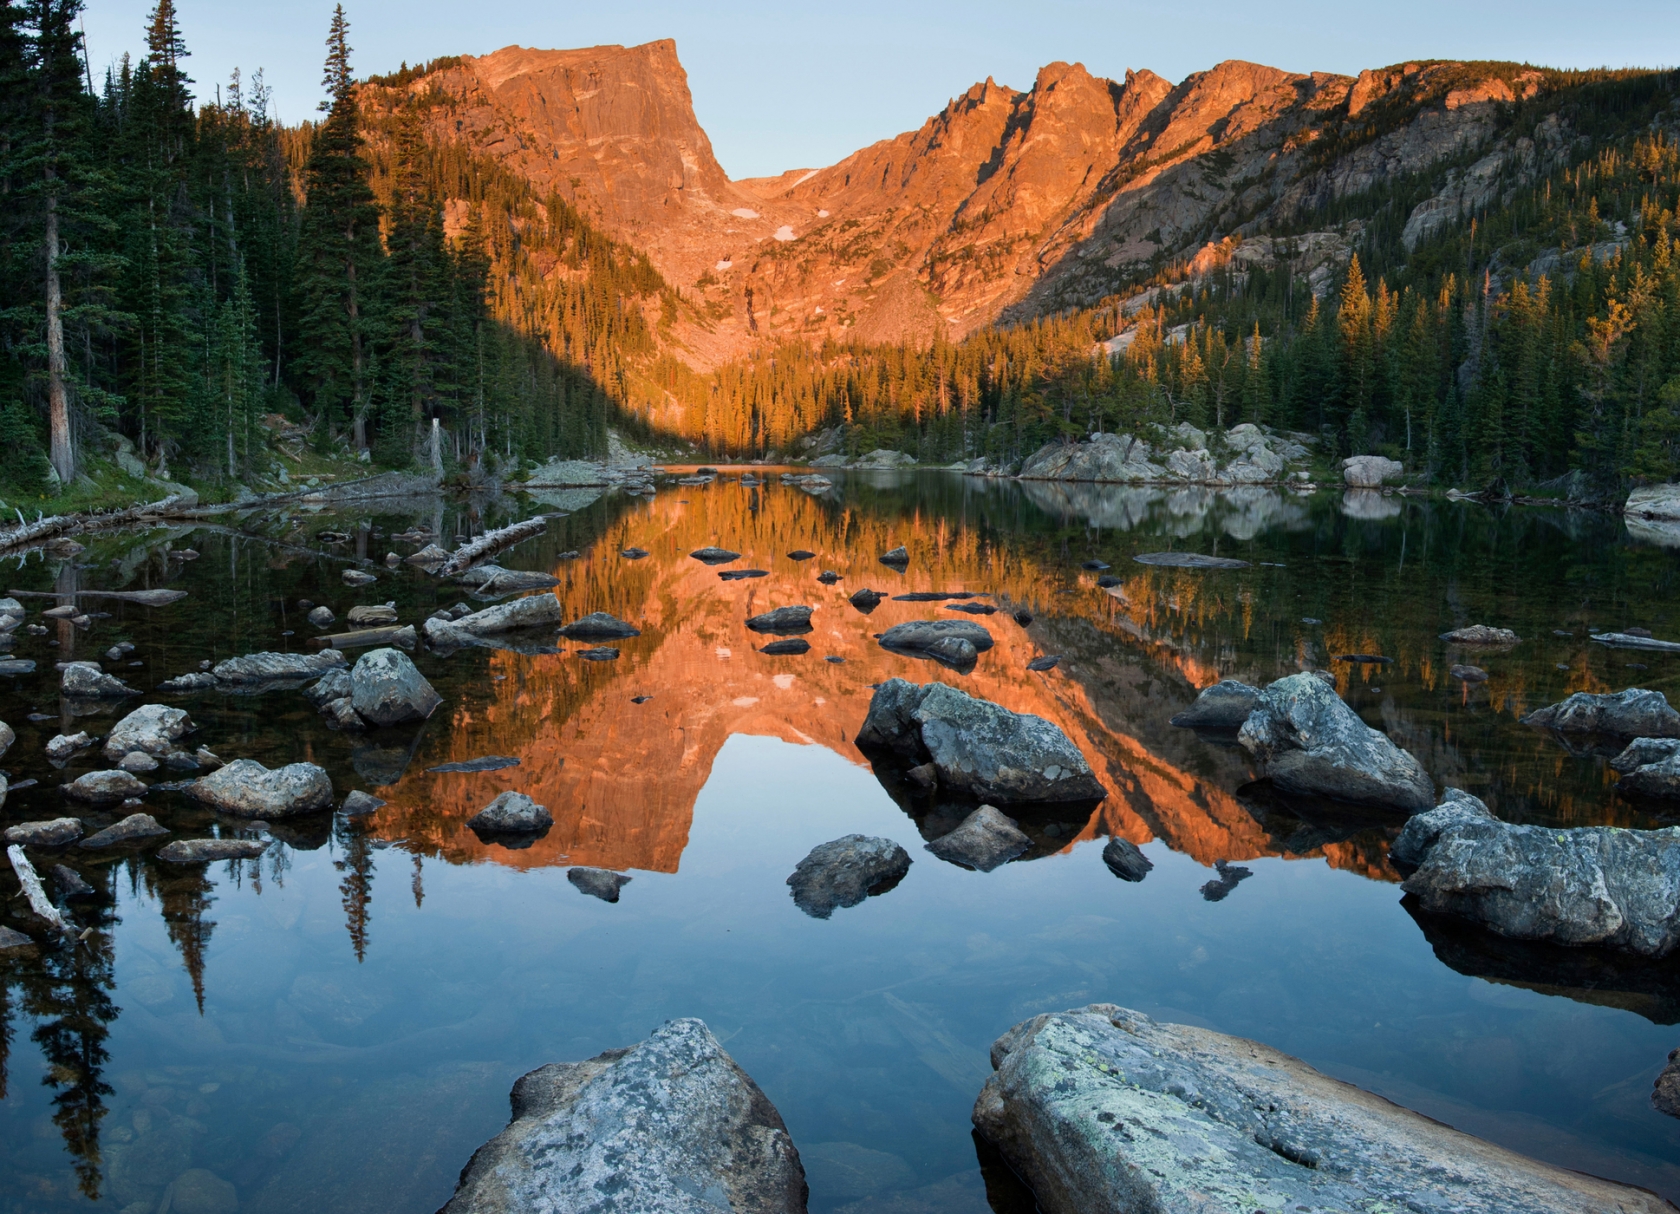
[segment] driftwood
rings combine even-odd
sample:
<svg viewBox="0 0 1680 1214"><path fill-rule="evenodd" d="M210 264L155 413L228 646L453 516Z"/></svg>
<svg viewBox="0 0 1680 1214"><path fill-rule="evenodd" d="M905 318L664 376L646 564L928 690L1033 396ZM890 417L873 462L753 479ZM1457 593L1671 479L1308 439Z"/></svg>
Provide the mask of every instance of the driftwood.
<svg viewBox="0 0 1680 1214"><path fill-rule="evenodd" d="M81 590L71 592L10 590L6 593L12 597L64 598L69 597L107 598L149 606L165 606L188 597L188 592L180 590L158 589L157 590L121 591Z"/></svg>
<svg viewBox="0 0 1680 1214"><path fill-rule="evenodd" d="M7 847L7 855L32 911L59 931L68 933L72 930L48 897L37 874L20 845L14 844Z"/></svg>
<svg viewBox="0 0 1680 1214"><path fill-rule="evenodd" d="M52 538L88 531L129 525L175 514L184 514L197 507L178 505L182 500L181 495L172 495L159 501L103 513L74 513L38 519L32 523L23 521L20 513L20 524L15 527L0 528L0 551L42 543Z"/></svg>
<svg viewBox="0 0 1680 1214"><path fill-rule="evenodd" d="M546 531L547 518L537 517L483 535L459 548L436 572L439 577L450 577L456 575L482 560L511 546Z"/></svg>
<svg viewBox="0 0 1680 1214"><path fill-rule="evenodd" d="M331 648L340 649L355 648L373 645L395 644L406 649L413 649L417 639L415 628L411 625L377 627L310 638L308 645L315 649Z"/></svg>

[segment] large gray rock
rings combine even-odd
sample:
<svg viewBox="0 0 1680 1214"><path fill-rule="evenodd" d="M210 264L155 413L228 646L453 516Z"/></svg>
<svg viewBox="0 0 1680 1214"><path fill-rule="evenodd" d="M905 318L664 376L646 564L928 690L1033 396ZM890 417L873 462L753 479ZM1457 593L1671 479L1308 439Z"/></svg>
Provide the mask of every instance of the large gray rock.
<svg viewBox="0 0 1680 1214"><path fill-rule="evenodd" d="M528 795L514 791L504 791L482 810L468 821L467 825L476 831L489 834L533 832L546 829L554 823L548 808L534 802Z"/></svg>
<svg viewBox="0 0 1680 1214"><path fill-rule="evenodd" d="M62 817L51 820L28 822L8 827L4 832L4 843L34 847L50 847L63 846L80 838L84 832L81 820L71 817Z"/></svg>
<svg viewBox="0 0 1680 1214"><path fill-rule="evenodd" d="M1410 819L1391 848L1393 859L1415 869L1402 885L1425 911L1461 917L1510 938L1616 949L1648 957L1664 957L1680 943L1680 828L1646 831L1609 827L1559 828L1508 824L1495 817L1478 798L1450 789L1439 807Z"/></svg>
<svg viewBox="0 0 1680 1214"><path fill-rule="evenodd" d="M1005 1033L991 1048L994 1070L974 1106L973 1123L1031 1188L1044 1214L1138 1211L1154 1214L1218 1214L1254 1211L1304 1212L1453 1211L1459 1214L1655 1214L1673 1207L1652 1193L1532 1161L1325 1075L1266 1045L1201 1028L1163 1023L1112 1004L1036 1016Z"/></svg>
<svg viewBox="0 0 1680 1214"><path fill-rule="evenodd" d="M200 863L234 859L253 859L258 857L268 848L268 842L263 840L221 839L177 840L164 846L156 854L158 859L173 863Z"/></svg>
<svg viewBox="0 0 1680 1214"><path fill-rule="evenodd" d="M667 1021L646 1040L630 1048L610 1050L583 1062L549 1064L522 1077L513 1087L511 1124L477 1151L463 1171L457 1190L439 1214L525 1214L536 1211L626 1214L804 1214L808 1191L799 1156L775 1107L697 1018Z"/></svg>
<svg viewBox="0 0 1680 1214"><path fill-rule="evenodd" d="M1259 694L1257 705L1239 730L1238 739L1276 786L1284 791L1419 811L1434 805L1433 781L1416 759L1381 733L1365 725L1326 682L1307 672L1275 681Z"/></svg>
<svg viewBox="0 0 1680 1214"><path fill-rule="evenodd" d="M1110 434L1099 434L1082 443L1073 444L1056 441L1044 446L1024 461L1018 474L1020 479L1118 483L1159 482L1169 479L1166 469L1151 461L1150 445L1141 439Z"/></svg>
<svg viewBox="0 0 1680 1214"><path fill-rule="evenodd" d="M238 759L191 783L185 790L188 796L211 805L225 813L253 819L273 819L330 809L334 800L331 780L322 768L310 763L295 763L271 770L252 759Z"/></svg>
<svg viewBox="0 0 1680 1214"><path fill-rule="evenodd" d="M810 917L829 919L834 909L856 906L868 897L889 891L906 875L912 862L907 851L889 839L852 834L818 846L799 862L787 881L796 905Z"/></svg>
<svg viewBox="0 0 1680 1214"><path fill-rule="evenodd" d="M941 683L918 685L894 678L875 689L865 721L856 739L860 746L887 750L914 766L932 762L940 787L995 805L1103 800L1107 793L1076 746L1058 726L1038 716L1014 712Z"/></svg>
<svg viewBox="0 0 1680 1214"><path fill-rule="evenodd" d="M189 715L181 709L156 704L142 706L121 719L112 730L104 745L105 757L118 762L130 753L141 752L158 759L179 750L179 740L194 727Z"/></svg>
<svg viewBox="0 0 1680 1214"><path fill-rule="evenodd" d="M215 666L211 672L218 684L244 688L278 685L317 678L333 668L347 666L347 659L341 651L330 648L307 654L268 652L251 654L225 660Z"/></svg>
<svg viewBox="0 0 1680 1214"><path fill-rule="evenodd" d="M142 694L116 677L103 672L95 662L70 662L61 673L61 694L66 698L87 700L94 699L113 699Z"/></svg>
<svg viewBox="0 0 1680 1214"><path fill-rule="evenodd" d="M350 696L352 688L349 669L340 667L329 671L314 683L303 689L302 695L318 708L332 701Z"/></svg>
<svg viewBox="0 0 1680 1214"><path fill-rule="evenodd" d="M982 872L989 872L1028 851L1032 841L1018 828L1017 823L990 805L982 805L970 814L954 829L925 845L926 849L938 857L959 866Z"/></svg>
<svg viewBox="0 0 1680 1214"><path fill-rule="evenodd" d="M1170 724L1180 727L1202 729L1239 729L1258 703L1260 694L1258 689L1236 680L1225 679L1203 690L1189 707L1171 718Z"/></svg>
<svg viewBox="0 0 1680 1214"><path fill-rule="evenodd" d="M383 648L367 652L359 658L350 674L352 707L359 716L373 726L390 726L427 719L443 699L418 670L408 656L397 649Z"/></svg>
<svg viewBox="0 0 1680 1214"><path fill-rule="evenodd" d="M914 621L895 625L879 636L879 643L883 649L908 656L929 659L960 670L972 668L979 653L991 648L994 642L990 633L980 625L967 621L940 620L936 621Z"/></svg>
<svg viewBox="0 0 1680 1214"><path fill-rule="evenodd" d="M427 637L432 635L432 625L436 623L454 631L472 636L483 636L520 629L557 625L562 617L559 600L552 594L536 594L480 610L459 618L448 624L434 620L427 620Z"/></svg>
<svg viewBox="0 0 1680 1214"><path fill-rule="evenodd" d="M1668 798L1680 797L1680 738L1637 738L1611 761L1611 767L1623 774L1617 785L1618 792L1634 796Z"/></svg>
<svg viewBox="0 0 1680 1214"><path fill-rule="evenodd" d="M1671 707L1662 692L1633 688L1615 694L1574 693L1562 702L1539 709L1522 718L1523 723L1563 732L1600 733L1632 737L1680 737L1680 713Z"/></svg>
<svg viewBox="0 0 1680 1214"><path fill-rule="evenodd" d="M64 795L73 799L96 803L110 803L144 795L149 787L128 772L119 770L88 772L62 788Z"/></svg>
<svg viewBox="0 0 1680 1214"><path fill-rule="evenodd" d="M116 823L82 839L80 845L83 849L97 849L169 834L168 830L164 828L149 814L136 813L127 816Z"/></svg>
<svg viewBox="0 0 1680 1214"><path fill-rule="evenodd" d="M1343 460L1343 474L1345 483L1350 487L1363 488L1380 487L1385 481L1399 478L1404 475L1404 465L1386 457L1365 455L1349 457Z"/></svg>
<svg viewBox="0 0 1680 1214"><path fill-rule="evenodd" d="M1669 1052L1667 1064L1654 1083L1650 1099L1652 1104L1658 1111L1670 1116L1680 1118L1680 1049Z"/></svg>

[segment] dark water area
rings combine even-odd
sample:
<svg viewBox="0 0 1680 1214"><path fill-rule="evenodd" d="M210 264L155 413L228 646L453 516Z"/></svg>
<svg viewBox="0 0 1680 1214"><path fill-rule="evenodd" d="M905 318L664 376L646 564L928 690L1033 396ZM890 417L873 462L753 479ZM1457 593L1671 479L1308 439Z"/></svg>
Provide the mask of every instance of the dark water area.
<svg viewBox="0 0 1680 1214"><path fill-rule="evenodd" d="M506 1123L510 1085L526 1069L633 1043L669 1017L700 1016L778 1106L806 1163L813 1210L918 1214L1030 1210L1030 1201L976 1149L968 1119L994 1037L1030 1014L1102 1001L1258 1039L1454 1126L1561 1165L1680 1195L1680 1124L1650 1108L1651 1082L1680 1040L1680 966L1519 944L1411 913L1386 852L1400 817L1277 796L1231 744L1170 727L1168 719L1220 676L1258 682L1324 668L1361 716L1510 821L1667 826L1663 807L1620 800L1604 753L1521 726L1521 714L1577 690L1657 689L1680 699L1675 657L1604 649L1587 632L1634 626L1680 640L1675 552L1635 541L1608 515L1400 499L1024 485L924 472L840 475L821 497L779 483L666 486L653 498L559 499L572 512L498 562L555 574L566 619L607 610L639 626L616 661L580 661L580 641L413 654L445 703L421 728L337 733L298 692L154 694L161 681L235 654L308 647L303 599L335 609L392 601L405 624L470 597L467 589L382 560L421 546L394 538L419 523L452 540L556 506L514 499L386 502L94 538L73 559L34 555L9 565L3 588L34 592L179 587L189 597L165 608L83 599L109 616L15 639L37 673L0 680L0 715L19 735L8 754L4 825L70 813L57 786L105 763L93 749L56 768L42 748L57 732L104 732L140 702L168 702L192 713L191 744L273 765L306 760L388 803L367 818L325 814L257 828L154 789L145 805L177 837L261 835L273 841L260 861L170 867L144 848L35 857L72 866L101 896L73 911L86 936L73 947L0 954L0 1210L378 1211L424 1214L444 1203L471 1152ZM922 849L955 819L877 778L854 744L874 682L936 679L1058 723L1082 749L1110 793L1095 811L1024 816L1033 850L987 875L952 866ZM893 838L915 861L897 888L819 921L799 912L784 881L811 847L851 832ZM971 617L997 640L967 675L882 651L873 635L902 620ZM555 825L526 849L483 842L464 823L507 788L550 807ZM60 706L54 662L92 658L149 694L86 717ZM816 607L805 655L769 656L745 617L792 603ZM1116 880L1099 857L1110 834L1136 841L1156 866L1139 885ZM1457 651L1437 634L1473 622L1515 629L1523 642L1505 651ZM587 896L566 878L580 864L629 874L616 905ZM1167 549L1241 558L1242 570L1186 570L1131 559ZM890 595L961 589L999 612L972 616ZM1219 860L1253 871L1214 902L1203 895ZM0 922L31 929L8 869ZM488 754L520 760L497 771L429 771ZM743 555L715 568L686 554L711 543ZM864 585L890 596L867 615L846 600ZM353 591L340 578L361 557L378 581ZM901 543L912 558L902 574L876 558ZM1485 683L1454 679L1454 662L1484 667ZM718 573L750 566L768 576L727 582Z"/></svg>

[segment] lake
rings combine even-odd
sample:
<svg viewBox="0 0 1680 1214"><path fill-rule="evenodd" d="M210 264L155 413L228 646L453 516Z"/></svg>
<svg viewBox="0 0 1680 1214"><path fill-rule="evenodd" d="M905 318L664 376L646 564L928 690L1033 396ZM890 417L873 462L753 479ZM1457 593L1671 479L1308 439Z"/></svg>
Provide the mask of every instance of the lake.
<svg viewBox="0 0 1680 1214"><path fill-rule="evenodd" d="M1103 1001L1260 1040L1444 1122L1554 1163L1680 1196L1680 1124L1650 1108L1651 1083L1680 1036L1680 961L1645 965L1508 942L1409 911L1386 851L1403 817L1281 797L1254 781L1243 751L1168 723L1218 677L1261 683L1304 669L1327 669L1358 714L1418 756L1441 786L1464 787L1512 822L1666 826L1660 808L1621 801L1602 752L1566 747L1518 718L1575 690L1680 689L1675 657L1600 648L1587 632L1636 626L1680 638L1675 552L1632 539L1611 515L1389 497L1024 484L931 472L836 473L833 492L741 484L738 469L707 485L663 484L655 496L397 500L227 517L217 524L88 537L74 557L15 557L4 587L30 593L177 587L189 597L160 609L86 598L108 616L15 638L37 673L0 681L0 714L18 733L7 755L6 825L67 813L57 785L104 764L96 748L55 767L43 747L57 732L103 732L141 701L186 707L198 727L189 743L271 765L307 760L388 803L373 816L293 818L264 830L211 813L179 792L152 791L145 807L179 837L260 835L273 841L261 860L189 866L71 848L62 858L101 893L75 948L0 956L0 1211L51 1211L98 1203L120 1212L435 1211L475 1148L506 1124L511 1083L530 1068L635 1043L668 1017L700 1016L779 1108L803 1156L815 1212L1027 1214L1032 1200L972 1137L969 1119L995 1036L1032 1014ZM208 660L309 645L305 606L393 602L405 623L469 598L464 588L382 560L416 551L415 525L454 538L560 509L544 534L501 554L500 565L554 573L566 619L606 610L640 627L616 661L580 661L577 642L412 655L445 702L419 729L337 733L298 692L153 694L151 688ZM1095 812L1023 815L1032 851L986 875L942 862L922 847L955 821L889 794L853 743L874 685L891 676L953 685L1063 727L1109 790ZM915 861L898 887L821 921L798 911L784 882L811 847L851 832L895 839ZM966 675L883 651L873 637L895 622L973 617L997 642ZM550 807L555 825L526 849L481 842L465 821L507 788ZM60 706L55 662L92 658L149 694L87 717ZM808 654L771 657L746 617L791 603L815 607ZM975 591L997 614L960 616L945 603L886 600L866 615L847 601L865 585L888 593ZM1111 834L1137 842L1155 866L1140 885L1116 880L1099 856ZM1476 657L1437 636L1473 622L1515 629L1522 644ZM1134 555L1170 549L1241 558L1246 568L1201 571L1138 564ZM568 882L570 866L610 867L632 877L613 905ZM519 765L476 774L428 769L489 754ZM1211 900L1216 860L1252 873ZM720 568L687 556L711 543L743 554ZM340 577L361 559L379 580L354 591ZM876 558L902 543L911 559L901 574ZM1455 661L1486 667L1485 683L1452 678Z"/></svg>

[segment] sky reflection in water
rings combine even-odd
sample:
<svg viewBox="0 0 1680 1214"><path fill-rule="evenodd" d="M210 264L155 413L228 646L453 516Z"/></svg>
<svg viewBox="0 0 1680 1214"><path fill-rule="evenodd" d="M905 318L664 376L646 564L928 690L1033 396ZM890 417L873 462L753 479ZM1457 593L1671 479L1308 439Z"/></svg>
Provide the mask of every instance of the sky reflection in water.
<svg viewBox="0 0 1680 1214"><path fill-rule="evenodd" d="M340 793L365 787L390 803L371 819L280 823L261 863L176 872L150 860L72 861L115 902L75 954L1 960L9 1033L0 1121L0 1211L64 1209L94 1193L115 1210L154 1211L173 1185L253 1210L435 1210L473 1149L505 1123L507 1089L524 1069L633 1042L669 1016L701 1015L779 1106L807 1162L814 1211L981 1211L991 1208L967 1122L994 1036L1029 1014L1101 1000L1261 1039L1440 1119L1555 1162L1680 1195L1680 1129L1646 1100L1680 1021L1680 967L1607 967L1560 950L1523 950L1409 915L1385 854L1398 818L1282 799L1251 785L1242 755L1165 722L1220 675L1261 682L1302 667L1331 668L1351 705L1422 757L1438 781L1471 789L1511 820L1660 826L1663 819L1615 798L1600 754L1571 752L1516 723L1519 713L1578 689L1674 688L1674 659L1596 649L1585 631L1633 624L1675 637L1672 553L1628 543L1616 519L1529 510L1495 516L1480 506L999 484L929 474L850 476L830 498L722 482L586 506L501 562L556 573L567 618L606 609L643 628L615 663L489 648L415 657L447 704L422 730L351 736L329 732L297 692L180 698L218 754L326 765ZM44 667L0 699L19 736L6 770L43 783L6 801L7 822L57 815L56 784L98 764L89 755L58 773L41 758L58 700L51 663L130 639L145 667L119 670L144 688L216 656L303 644L302 598L347 607L394 599L405 622L463 596L405 568L353 593L327 554L410 552L388 537L421 520L452 534L504 520L512 503L253 520L248 529L101 538L71 566L32 559L8 584L23 589L179 584L193 596L173 609L118 608L83 635L67 624L15 648ZM1111 791L1093 816L1028 815L1029 857L983 876L942 863L920 847L952 824L955 809L895 803L851 743L876 681L939 678L1064 727ZM976 618L998 641L967 677L881 651L871 636L904 619L963 618L937 604L886 602L866 616L845 601L865 584L889 592L977 589L1036 615L1024 630L1005 612ZM821 922L798 913L783 882L810 847L852 831L895 838L915 860L899 887ZM527 850L485 845L464 821L506 787L528 792L554 812L555 826ZM1461 686L1439 632L1472 621L1515 627L1524 645L1478 659L1490 681ZM816 606L809 655L769 658L745 616L798 602ZM1129 556L1170 547L1248 558L1250 569L1211 573L1139 566ZM1140 842L1157 867L1140 886L1112 878L1098 856L1110 832ZM564 878L574 863L626 869L633 877L614 906L583 895ZM147 806L177 833L244 830L165 792ZM731 583L686 553L714 542L771 575ZM1215 904L1200 894L1216 859L1243 863L1255 873ZM433 775L426 768L487 754L516 755L519 768ZM902 577L874 558L901 542L914 558ZM1332 662L1349 651L1393 656L1387 668ZM1100 590L1088 559L1105 560L1121 584ZM1064 655L1053 673L1024 670L1043 653ZM203 555L171 562L162 541ZM111 715L75 723L104 733Z"/></svg>

